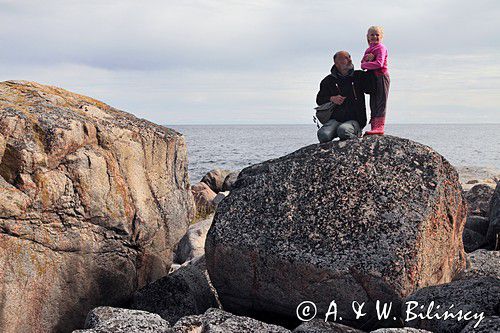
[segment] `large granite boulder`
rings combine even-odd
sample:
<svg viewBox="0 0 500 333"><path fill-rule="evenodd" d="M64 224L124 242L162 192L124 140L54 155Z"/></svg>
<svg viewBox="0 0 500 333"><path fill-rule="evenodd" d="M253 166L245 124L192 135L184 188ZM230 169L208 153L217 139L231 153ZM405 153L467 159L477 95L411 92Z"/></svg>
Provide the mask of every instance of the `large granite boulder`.
<svg viewBox="0 0 500 333"><path fill-rule="evenodd" d="M351 326L361 325L375 316L374 301L394 302L393 311L404 297L421 288L450 281L465 265L462 237L466 214L466 206L456 171L443 157L428 147L409 140L388 136L371 136L367 138L307 146L289 155L249 167L242 171L230 194L220 203L208 234L205 248L208 271L225 309L234 313L269 318L295 319L296 307L306 299L316 304L319 317L327 311L331 301L335 300L344 324ZM364 310L370 314L356 321L350 305L354 301L366 303Z"/></svg>
<svg viewBox="0 0 500 333"><path fill-rule="evenodd" d="M173 333L169 324L166 320L162 319L158 314L149 313L145 311L133 310L120 308L106 307L104 306L93 309L88 315L85 324L85 329L73 331L73 333Z"/></svg>
<svg viewBox="0 0 500 333"><path fill-rule="evenodd" d="M481 277L454 281L447 284L423 288L405 299L405 304L402 310L405 314L405 325L411 327L428 330L434 332L459 333L470 322L480 326L484 317L498 315L500 310L500 279L492 277ZM444 316L446 313L455 315L452 317L449 315L445 321Z"/></svg>
<svg viewBox="0 0 500 333"><path fill-rule="evenodd" d="M193 197L189 190L186 149L183 137L174 131L137 118L93 99L57 88L24 81L9 81L0 83L0 268L0 332L34 332L69 331L76 327L82 327L86 314L93 308L101 304L120 305L138 288L167 274L172 261L173 247L185 233L194 215Z"/></svg>
<svg viewBox="0 0 500 333"><path fill-rule="evenodd" d="M219 309L211 308L201 315L189 316L181 318L173 327L173 331L176 333L251 333L257 332L262 333L290 333L290 330L284 328L276 325L269 324L250 318L241 316L237 316Z"/></svg>
<svg viewBox="0 0 500 333"><path fill-rule="evenodd" d="M181 267L173 273L150 284L135 293L132 302L132 308L146 311L156 313L173 325L176 321L185 316L202 314L209 308L218 306L217 301L206 271L205 261L205 257L200 257L190 264Z"/></svg>

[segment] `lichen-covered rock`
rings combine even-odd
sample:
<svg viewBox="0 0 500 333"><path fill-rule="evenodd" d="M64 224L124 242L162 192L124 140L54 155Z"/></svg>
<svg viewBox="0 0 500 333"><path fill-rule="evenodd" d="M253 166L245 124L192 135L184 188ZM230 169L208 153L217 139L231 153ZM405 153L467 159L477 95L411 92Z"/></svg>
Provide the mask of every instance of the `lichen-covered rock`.
<svg viewBox="0 0 500 333"><path fill-rule="evenodd" d="M231 172L230 170L216 169L209 171L202 179L201 182L205 183L216 193L223 191L223 184L226 178Z"/></svg>
<svg viewBox="0 0 500 333"><path fill-rule="evenodd" d="M479 315L482 313L484 317L495 315L499 315L500 299L500 279L489 277L483 277L470 279L454 281L447 284L424 288L409 296L405 301L404 312L410 309L409 320L417 313L424 315L425 319L417 318L405 322L406 326L428 330L432 332L437 332L458 333L470 322L477 323L480 319ZM455 318L442 319L446 311L456 315ZM469 321L457 316L461 313L463 317L467 312ZM430 304L433 303L432 309L428 311ZM411 309L412 305L417 305L415 308ZM410 304L407 302L417 302Z"/></svg>
<svg viewBox="0 0 500 333"><path fill-rule="evenodd" d="M476 323L472 322L467 325L460 333L487 333L500 332L500 317L498 316L491 316L484 318L479 325L476 325Z"/></svg>
<svg viewBox="0 0 500 333"><path fill-rule="evenodd" d="M173 273L150 284L134 294L132 305L133 308L159 314L164 319L168 321L172 325L183 316L196 315L204 313L207 309L218 306L214 293L212 290L206 269L204 256L196 260L191 264L181 267Z"/></svg>
<svg viewBox="0 0 500 333"><path fill-rule="evenodd" d="M118 305L127 299L136 289L166 274L172 262L173 247L185 233L194 213L193 199L189 189L186 149L183 137L174 131L137 118L93 99L57 88L30 82L7 81L0 84L0 332L32 332L69 331L76 327L82 327L86 314L93 308L101 304Z"/></svg>
<svg viewBox="0 0 500 333"><path fill-rule="evenodd" d="M234 315L219 309L211 308L206 311L203 315L190 316L182 318L174 325L173 330L176 333L252 333L256 332L263 333L290 333L290 330L284 328L276 325L267 324L251 318Z"/></svg>
<svg viewBox="0 0 500 333"><path fill-rule="evenodd" d="M489 222L490 222L488 230L487 235L488 248L500 250L500 186L500 182L498 182L490 203L490 209Z"/></svg>
<svg viewBox="0 0 500 333"><path fill-rule="evenodd" d="M145 311L132 310L119 308L107 307L99 307L89 312L85 324L85 329L74 331L72 333L172 333L169 323L163 319L157 314L150 313Z"/></svg>
<svg viewBox="0 0 500 333"><path fill-rule="evenodd" d="M205 252L205 242L207 233L211 225L213 219L213 215L210 215L207 219L203 220L191 225L186 233L179 242L175 251L175 255L174 260L177 263L182 264L186 262L195 258L203 256Z"/></svg>
<svg viewBox="0 0 500 333"><path fill-rule="evenodd" d="M449 282L465 265L462 237L466 214L466 206L456 171L443 157L428 147L408 140L389 136L371 136L366 138L308 146L286 156L249 167L242 171L229 196L219 205L207 237L206 246L207 268L225 309L250 316L259 315L295 319L296 306L306 299L317 304L318 315L324 315L332 299L337 301L340 316L347 320L355 320L351 305L352 301L366 302L365 310L374 315L374 300L398 302L411 293L426 286ZM356 324L363 325L363 317Z"/></svg>
<svg viewBox="0 0 500 333"><path fill-rule="evenodd" d="M486 276L494 277L500 279L500 251L489 251L483 249L467 254L467 264L465 270L460 273L454 280L460 280L481 277L488 277Z"/></svg>
<svg viewBox="0 0 500 333"><path fill-rule="evenodd" d="M296 333L363 333L363 331L344 325L335 322L331 322L318 319L315 319L310 321L303 323L297 327L291 332Z"/></svg>

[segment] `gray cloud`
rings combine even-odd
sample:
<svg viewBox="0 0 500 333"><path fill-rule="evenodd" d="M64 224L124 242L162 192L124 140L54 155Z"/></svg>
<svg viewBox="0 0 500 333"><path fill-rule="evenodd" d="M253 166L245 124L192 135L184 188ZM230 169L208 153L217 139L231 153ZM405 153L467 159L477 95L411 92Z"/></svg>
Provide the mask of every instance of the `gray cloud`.
<svg viewBox="0 0 500 333"><path fill-rule="evenodd" d="M28 79L61 86L101 99L115 106L160 123L300 123L309 122L319 82L329 71L334 50L345 49L350 51L357 66L366 45L365 37L367 26L374 24L384 25L386 32L385 42L390 52L391 89L389 118L398 122L444 122L458 120L462 122L500 122L496 106L500 102L496 88L500 83L500 66L497 60L500 50L497 34L500 5L495 1L427 1L413 2L387 1L373 6L373 2L320 1L146 1L53 1L0 1L0 37L5 47L0 54L0 72L3 79ZM450 110L457 110L458 115L450 116Z"/></svg>

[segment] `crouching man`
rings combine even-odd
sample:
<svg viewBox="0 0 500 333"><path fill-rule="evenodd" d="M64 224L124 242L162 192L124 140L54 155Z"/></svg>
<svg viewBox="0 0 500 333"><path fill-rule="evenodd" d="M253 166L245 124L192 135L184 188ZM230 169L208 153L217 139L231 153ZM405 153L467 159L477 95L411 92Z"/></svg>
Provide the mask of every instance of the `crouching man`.
<svg viewBox="0 0 500 333"><path fill-rule="evenodd" d="M361 136L362 130L365 126L367 122L365 100L364 95L366 88L367 78L366 73L360 70L354 70L350 54L345 51L339 51L333 56L334 63L330 74L323 79L320 84L320 90L317 95L316 101L319 106L329 102L334 104L330 118L323 122L323 126L317 132L318 139L322 143L330 141L337 137L344 140Z"/></svg>

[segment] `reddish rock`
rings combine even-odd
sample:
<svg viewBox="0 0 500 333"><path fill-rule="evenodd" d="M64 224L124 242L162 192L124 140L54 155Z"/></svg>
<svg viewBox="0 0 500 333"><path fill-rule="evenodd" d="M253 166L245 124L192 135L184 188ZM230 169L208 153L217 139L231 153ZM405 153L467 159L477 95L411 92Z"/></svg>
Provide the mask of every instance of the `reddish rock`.
<svg viewBox="0 0 500 333"><path fill-rule="evenodd" d="M135 117L96 100L61 89L23 81L7 81L0 84L0 332L67 332L82 326L86 315L93 308L102 304L113 305L122 303L138 288L167 274L172 261L172 249L183 235L194 215L193 199L189 189L186 149L183 137L174 131Z"/></svg>
<svg viewBox="0 0 500 333"><path fill-rule="evenodd" d="M374 315L374 301L401 303L406 296L423 287L449 282L465 265L462 236L466 215L466 205L456 171L443 157L428 147L409 140L388 136L371 136L365 138L311 145L286 156L254 165L242 170L229 196L220 203L207 236L205 251L208 271L225 310L245 315L295 320L296 306L305 300L313 301L317 306L319 316L324 315L332 299L336 300L344 324L355 327L362 326L368 317L355 321L351 301L366 302L365 310Z"/></svg>

